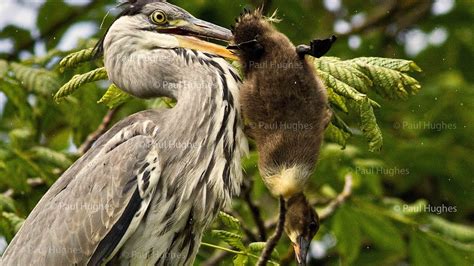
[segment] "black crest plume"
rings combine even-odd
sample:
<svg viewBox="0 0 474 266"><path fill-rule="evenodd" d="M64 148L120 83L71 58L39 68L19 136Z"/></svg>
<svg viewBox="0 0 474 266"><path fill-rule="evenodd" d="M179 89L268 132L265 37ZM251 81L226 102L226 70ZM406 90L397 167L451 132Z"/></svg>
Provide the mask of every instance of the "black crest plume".
<svg viewBox="0 0 474 266"><path fill-rule="evenodd" d="M121 12L115 19L116 20L121 17L126 16L132 16L137 14L141 11L144 6L151 3L160 2L168 2L165 0L129 0L119 4L117 7L124 9ZM100 39L94 48L93 55L94 53L93 59L96 59L102 56L103 56L103 46L105 38L105 37L109 31L110 27L109 25L109 27L105 33Z"/></svg>

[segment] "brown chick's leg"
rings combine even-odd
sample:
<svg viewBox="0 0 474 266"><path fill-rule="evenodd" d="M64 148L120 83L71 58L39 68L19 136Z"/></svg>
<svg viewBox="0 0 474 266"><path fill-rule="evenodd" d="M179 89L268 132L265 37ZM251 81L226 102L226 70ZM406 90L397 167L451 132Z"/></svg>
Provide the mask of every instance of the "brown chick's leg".
<svg viewBox="0 0 474 266"><path fill-rule="evenodd" d="M310 46L306 45L299 45L296 49L296 50L298 54L302 59L306 55L310 55L314 57L319 58L325 55L331 48L333 44L337 39L337 37L333 35L329 38L322 40L317 39L312 41L311 40Z"/></svg>
<svg viewBox="0 0 474 266"><path fill-rule="evenodd" d="M285 223L286 209L284 198L280 196L280 200L279 205L280 205L279 218L277 226L275 231L273 235L267 240L265 248L262 253L257 264L257 266L265 266L270 259L272 253L281 237L283 233Z"/></svg>

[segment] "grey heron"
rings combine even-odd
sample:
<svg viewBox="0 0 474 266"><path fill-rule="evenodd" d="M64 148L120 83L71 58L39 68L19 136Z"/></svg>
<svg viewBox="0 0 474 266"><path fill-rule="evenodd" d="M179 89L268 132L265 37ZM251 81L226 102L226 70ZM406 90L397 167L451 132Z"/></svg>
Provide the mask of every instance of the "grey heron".
<svg viewBox="0 0 474 266"><path fill-rule="evenodd" d="M229 30L195 18L186 11L169 3L153 0L130 1L109 29L97 49L104 54L105 65L111 81L132 95L143 98L166 96L177 100L177 105L171 109L147 110L123 119L96 141L93 147L67 170L48 191L33 210L7 249L2 259L2 265L98 265L109 263L127 265L191 265L197 253L203 231L212 221L222 207L230 202L231 197L239 192L242 179L240 159L248 150L240 116L238 90L241 81L233 68L223 57L234 57L226 48L202 40L208 38L229 42L233 35Z"/></svg>

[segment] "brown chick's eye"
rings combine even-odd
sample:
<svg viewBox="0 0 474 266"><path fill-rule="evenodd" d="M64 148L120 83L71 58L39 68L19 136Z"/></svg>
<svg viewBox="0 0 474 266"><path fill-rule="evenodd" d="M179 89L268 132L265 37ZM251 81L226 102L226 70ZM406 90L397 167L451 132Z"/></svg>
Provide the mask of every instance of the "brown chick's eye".
<svg viewBox="0 0 474 266"><path fill-rule="evenodd" d="M313 232L318 230L318 225L316 223L312 222L311 224L310 222L309 229Z"/></svg>

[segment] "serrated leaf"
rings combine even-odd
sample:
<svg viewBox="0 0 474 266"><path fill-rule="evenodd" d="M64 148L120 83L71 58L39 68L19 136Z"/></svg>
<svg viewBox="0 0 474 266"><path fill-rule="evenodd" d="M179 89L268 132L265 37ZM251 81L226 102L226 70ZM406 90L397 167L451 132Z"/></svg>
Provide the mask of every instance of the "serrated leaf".
<svg viewBox="0 0 474 266"><path fill-rule="evenodd" d="M357 90L343 82L337 79L330 74L326 72L319 70L318 71L317 70L318 74L319 75L326 86L332 89L338 94L347 98L355 101L359 101L366 97L366 95L359 92Z"/></svg>
<svg viewBox="0 0 474 266"><path fill-rule="evenodd" d="M220 212L219 214L219 218L222 223L227 227L230 229L240 232L241 231L240 222L238 219L224 212Z"/></svg>
<svg viewBox="0 0 474 266"><path fill-rule="evenodd" d="M353 218L352 213L346 205L342 205L337 211L333 218L332 226L332 230L337 240L336 248L343 258L344 263L350 265L358 257L360 250L361 239L361 235L360 228L358 224Z"/></svg>
<svg viewBox="0 0 474 266"><path fill-rule="evenodd" d="M59 65L62 71L63 70L67 68L72 68L77 66L82 63L89 61L93 58L94 53L94 48L87 48L74 53L68 55L60 61Z"/></svg>
<svg viewBox="0 0 474 266"><path fill-rule="evenodd" d="M112 84L108 89L106 92L98 102L98 103L103 104L104 104L111 109L113 109L128 101L133 98L132 96L118 88L115 84Z"/></svg>
<svg viewBox="0 0 474 266"><path fill-rule="evenodd" d="M62 153L49 149L49 148L37 146L38 147L35 147L31 148L32 156L34 159L40 160L51 163L55 165L64 169L68 167L72 164L72 162L67 156Z"/></svg>
<svg viewBox="0 0 474 266"><path fill-rule="evenodd" d="M367 139L369 143L369 151L373 152L380 151L382 147L383 143L383 136L381 131L377 123L376 117L373 109L367 97L364 102L363 100L359 108L360 118L360 127L364 135Z"/></svg>
<svg viewBox="0 0 474 266"><path fill-rule="evenodd" d="M351 134L344 131L335 126L333 123L330 123L326 129L325 132L325 138L330 141L338 144L345 148L347 144L347 140L351 137Z"/></svg>
<svg viewBox="0 0 474 266"><path fill-rule="evenodd" d="M84 85L93 82L106 79L108 78L107 73L104 67L102 67L89 72L84 74L76 75L69 81L61 87L54 97L55 102L59 102L66 97L70 95L79 88Z"/></svg>
<svg viewBox="0 0 474 266"><path fill-rule="evenodd" d="M266 246L266 242L254 242L250 243L248 248L249 252L257 256L260 256ZM279 261L280 260L280 256L278 251L275 249L274 248L271 255L271 259L275 261Z"/></svg>
<svg viewBox="0 0 474 266"><path fill-rule="evenodd" d="M410 261L412 265L417 266L439 266L448 265L443 263L443 259L439 253L435 251L433 247L429 242L423 235L421 232L413 232L411 235L409 247L410 257Z"/></svg>
<svg viewBox="0 0 474 266"><path fill-rule="evenodd" d="M212 235L217 238L225 242L231 246L237 249L242 251L246 249L242 241L242 236L234 233L222 230L212 230Z"/></svg>
<svg viewBox="0 0 474 266"><path fill-rule="evenodd" d="M233 261L233 265L236 266L247 266L249 261L248 262L248 257L247 255L239 254L235 256L234 255Z"/></svg>
<svg viewBox="0 0 474 266"><path fill-rule="evenodd" d="M363 232L374 242L375 246L385 250L391 250L396 251L399 253L404 253L405 244L399 231L386 217L378 215L369 211L356 210L354 217L359 224Z"/></svg>
<svg viewBox="0 0 474 266"><path fill-rule="evenodd" d="M16 63L11 63L11 68L14 74L16 79L26 88L30 91L32 91L48 96L55 90L59 87L58 79L56 74L52 72L45 69L26 66Z"/></svg>
<svg viewBox="0 0 474 266"><path fill-rule="evenodd" d="M313 58L316 68L327 73L339 80L359 91L363 93L367 93L369 89L373 84L372 82L366 75L350 64L348 64L343 61L336 61L332 59L327 60L323 57L319 59Z"/></svg>
<svg viewBox="0 0 474 266"><path fill-rule="evenodd" d="M13 228L15 233L19 231L25 220L25 219L18 217L16 214L8 212L4 212L3 211L2 216L5 217Z"/></svg>
<svg viewBox="0 0 474 266"><path fill-rule="evenodd" d="M430 237L430 235L427 235L427 238L430 242L431 246L434 246L436 252L440 254L443 259L443 261L446 265L467 266L471 266L474 259L474 247L467 251L457 249L451 245L444 241L444 239L437 237Z"/></svg>
<svg viewBox="0 0 474 266"><path fill-rule="evenodd" d="M0 194L0 212L3 211L13 212L16 210L14 200L11 198L2 194Z"/></svg>
<svg viewBox="0 0 474 266"><path fill-rule="evenodd" d="M13 106L17 108L19 116L24 122L33 120L33 114L32 109L27 100L28 95L26 91L19 86L16 82L11 82L6 80L4 81L0 80L0 91L4 92L7 97L9 101Z"/></svg>
<svg viewBox="0 0 474 266"><path fill-rule="evenodd" d="M455 240L468 243L474 243L474 228L467 226L450 222L438 216L431 215L427 217L431 229L442 234L442 235L447 236Z"/></svg>
<svg viewBox="0 0 474 266"><path fill-rule="evenodd" d="M334 106L345 113L347 113L349 112L346 104L346 100L343 97L336 93L334 91L332 88L328 87L327 89L329 102Z"/></svg>
<svg viewBox="0 0 474 266"><path fill-rule="evenodd" d="M412 71L421 72L422 70L416 63L410 60L396 59L376 57L360 57L352 60L350 61L355 62L360 62L366 64L372 65L379 66L390 69L403 72L410 72Z"/></svg>

